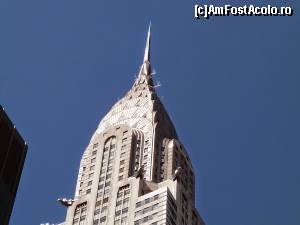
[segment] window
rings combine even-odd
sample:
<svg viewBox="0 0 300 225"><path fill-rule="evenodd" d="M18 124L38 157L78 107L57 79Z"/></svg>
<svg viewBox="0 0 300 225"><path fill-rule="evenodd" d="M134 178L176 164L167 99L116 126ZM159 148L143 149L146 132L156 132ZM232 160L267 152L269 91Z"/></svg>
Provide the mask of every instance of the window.
<svg viewBox="0 0 300 225"><path fill-rule="evenodd" d="M123 138L122 140L122 144L123 143L127 141L127 138Z"/></svg>
<svg viewBox="0 0 300 225"><path fill-rule="evenodd" d="M127 215L126 217L122 217L121 222L122 224L127 222Z"/></svg>
<svg viewBox="0 0 300 225"><path fill-rule="evenodd" d="M146 207L145 209L144 207L143 213L146 213L151 211L151 207Z"/></svg>
<svg viewBox="0 0 300 225"><path fill-rule="evenodd" d="M138 210L140 211L135 212L135 217L136 217L142 214L142 210Z"/></svg>
<svg viewBox="0 0 300 225"><path fill-rule="evenodd" d="M123 200L123 206L128 206L129 202L129 198L127 198Z"/></svg>
<svg viewBox="0 0 300 225"><path fill-rule="evenodd" d="M81 221L85 220L86 217L85 216L81 216L80 218L80 222Z"/></svg>
<svg viewBox="0 0 300 225"><path fill-rule="evenodd" d="M96 215L100 213L100 208L96 210L95 209L94 215Z"/></svg>
<svg viewBox="0 0 300 225"><path fill-rule="evenodd" d="M79 215L80 211L80 208L76 208L75 213L75 217Z"/></svg>
<svg viewBox="0 0 300 225"><path fill-rule="evenodd" d="M126 135L128 132L128 130L127 130L123 132L123 135Z"/></svg>
<svg viewBox="0 0 300 225"><path fill-rule="evenodd" d="M85 216L86 212L86 207L84 207L83 209L82 207L81 214L84 214Z"/></svg>
<svg viewBox="0 0 300 225"><path fill-rule="evenodd" d="M96 158L92 158L94 159L91 159L91 163L94 163L96 160Z"/></svg>
<svg viewBox="0 0 300 225"><path fill-rule="evenodd" d="M119 181L123 179L123 175L122 175L118 177L118 179Z"/></svg>
<svg viewBox="0 0 300 225"><path fill-rule="evenodd" d="M92 185L92 181L89 181L88 184L88 186L91 186Z"/></svg>
<svg viewBox="0 0 300 225"><path fill-rule="evenodd" d="M159 203L155 204L152 206L152 210L156 210L154 209L158 208L158 204Z"/></svg>
<svg viewBox="0 0 300 225"><path fill-rule="evenodd" d="M148 220L148 216L147 216L143 218L143 222L147 222Z"/></svg>
<svg viewBox="0 0 300 225"><path fill-rule="evenodd" d="M98 143L95 143L93 146L93 148L97 148L98 147Z"/></svg>
<svg viewBox="0 0 300 225"><path fill-rule="evenodd" d="M101 200L97 201L95 205L96 207L101 205Z"/></svg>
<svg viewBox="0 0 300 225"><path fill-rule="evenodd" d="M121 214L121 210L117 210L119 211L116 211L115 216L119 216Z"/></svg>
<svg viewBox="0 0 300 225"><path fill-rule="evenodd" d="M118 201L116 204L116 206L118 206L122 204L122 201Z"/></svg>
<svg viewBox="0 0 300 225"><path fill-rule="evenodd" d="M124 171L124 167L122 167L119 169L119 173L123 172Z"/></svg>
<svg viewBox="0 0 300 225"><path fill-rule="evenodd" d="M121 187L120 188L119 190L121 191L129 188L131 186L128 184L126 185L125 185Z"/></svg>
<svg viewBox="0 0 300 225"><path fill-rule="evenodd" d="M121 160L120 163L120 165L123 165L125 162L125 160Z"/></svg>
<svg viewBox="0 0 300 225"><path fill-rule="evenodd" d="M91 191L91 189L87 189L86 192L86 194L89 194Z"/></svg>
<svg viewBox="0 0 300 225"><path fill-rule="evenodd" d="M105 216L101 218L100 217L100 222L104 222L106 220L106 216Z"/></svg>
<svg viewBox="0 0 300 225"><path fill-rule="evenodd" d="M96 165L94 165L90 167L90 171L94 170L95 166Z"/></svg>
<svg viewBox="0 0 300 225"><path fill-rule="evenodd" d="M103 197L109 197L110 189L108 188L109 189L105 189L104 194L105 196Z"/></svg>
<svg viewBox="0 0 300 225"><path fill-rule="evenodd" d="M103 213L107 211L107 206L103 206L105 207L102 207L101 213Z"/></svg>

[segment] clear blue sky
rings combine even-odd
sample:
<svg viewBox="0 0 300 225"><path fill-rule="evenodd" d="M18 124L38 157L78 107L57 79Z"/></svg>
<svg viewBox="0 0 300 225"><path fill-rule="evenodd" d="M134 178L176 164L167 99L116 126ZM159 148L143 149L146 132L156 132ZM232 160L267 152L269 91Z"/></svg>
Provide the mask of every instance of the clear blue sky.
<svg viewBox="0 0 300 225"><path fill-rule="evenodd" d="M0 101L24 138L28 141L29 149L10 225L35 225L45 222L59 222L64 220L66 210L55 201L59 197L73 197L81 154L87 145L100 120L110 108L131 86L142 60L148 22L152 20L152 66L157 72L154 79L162 84L158 91L176 127L181 140L189 152L196 172L197 206L207 225L300 225L300 219L300 88L300 50L299 1L240 1L225 1L233 5L249 3L263 5L272 3L279 6L292 5L296 14L291 17L216 17L206 21L194 19L194 5L201 2L186 0L143 1L139 0L111 1L91 0L87 1L71 0L1 0L0 8ZM224 1L212 1L216 5L223 5Z"/></svg>

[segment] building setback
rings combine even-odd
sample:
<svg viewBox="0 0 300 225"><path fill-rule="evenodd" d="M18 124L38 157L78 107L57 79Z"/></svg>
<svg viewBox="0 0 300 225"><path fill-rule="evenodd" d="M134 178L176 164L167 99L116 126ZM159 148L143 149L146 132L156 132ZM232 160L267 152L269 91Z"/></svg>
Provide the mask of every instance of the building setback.
<svg viewBox="0 0 300 225"><path fill-rule="evenodd" d="M13 208L14 202L20 179L27 151L27 146L25 142L18 132L1 105L0 106L0 225L8 225L11 213Z"/></svg>
<svg viewBox="0 0 300 225"><path fill-rule="evenodd" d="M150 27L149 27L143 63L140 68L139 73L132 87L124 97L118 101L101 121L82 156L74 199L58 199L61 203L67 207L67 213L64 225L137 225L141 224L148 225L205 225L195 207L195 176L191 161L185 149L179 140L174 127L168 115L155 90L150 62Z"/></svg>

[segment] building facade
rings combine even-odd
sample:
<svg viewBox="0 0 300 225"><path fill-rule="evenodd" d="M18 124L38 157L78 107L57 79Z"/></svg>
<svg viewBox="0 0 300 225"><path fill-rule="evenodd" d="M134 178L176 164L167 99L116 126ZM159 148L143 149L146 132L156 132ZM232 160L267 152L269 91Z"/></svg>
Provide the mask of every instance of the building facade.
<svg viewBox="0 0 300 225"><path fill-rule="evenodd" d="M150 225L205 225L195 207L195 178L193 168L187 152L179 140L172 122L158 96L155 90L150 62L150 26L149 28L143 63L140 68L139 73L132 87L124 97L118 101L101 121L82 156L74 199L60 199L59 201L67 207L67 213L64 225L137 225L141 224Z"/></svg>
<svg viewBox="0 0 300 225"><path fill-rule="evenodd" d="M15 198L25 159L27 151L27 146L25 142L19 133L14 125L11 121L1 105L0 106L0 225L8 225L10 217L13 207Z"/></svg>

